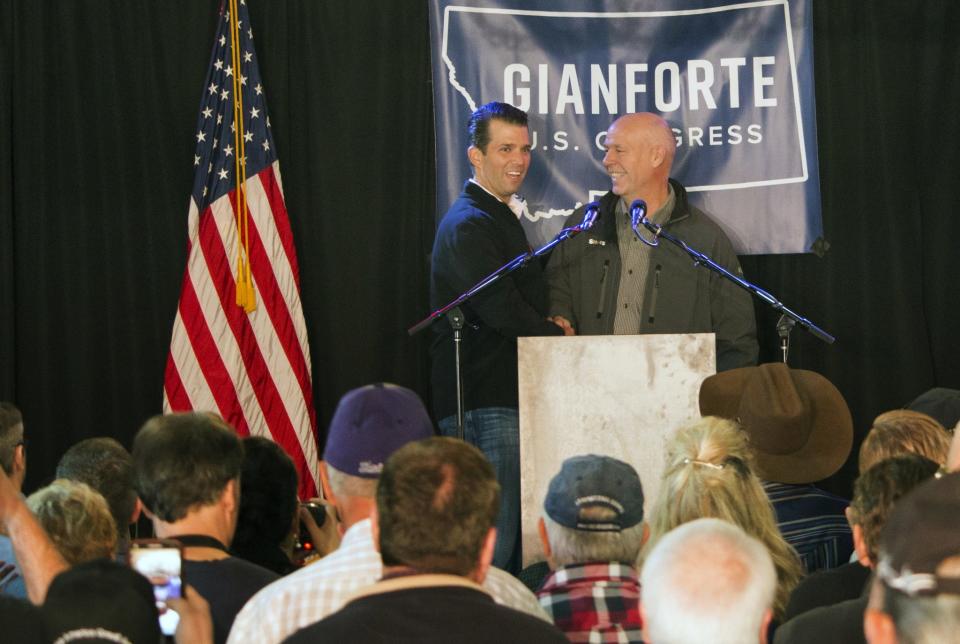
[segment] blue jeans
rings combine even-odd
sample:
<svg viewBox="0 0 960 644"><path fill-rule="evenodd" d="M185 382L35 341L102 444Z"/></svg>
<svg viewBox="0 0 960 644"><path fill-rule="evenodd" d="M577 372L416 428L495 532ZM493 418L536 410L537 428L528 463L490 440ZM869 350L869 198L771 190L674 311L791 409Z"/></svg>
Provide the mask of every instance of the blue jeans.
<svg viewBox="0 0 960 644"><path fill-rule="evenodd" d="M470 410L465 413L464 440L480 449L492 464L501 487L501 502L496 526L497 534L493 565L515 574L519 572L521 560L520 535L520 482L519 459L519 421L517 408L492 407ZM443 436L457 437L457 420L455 415L442 419L438 424Z"/></svg>

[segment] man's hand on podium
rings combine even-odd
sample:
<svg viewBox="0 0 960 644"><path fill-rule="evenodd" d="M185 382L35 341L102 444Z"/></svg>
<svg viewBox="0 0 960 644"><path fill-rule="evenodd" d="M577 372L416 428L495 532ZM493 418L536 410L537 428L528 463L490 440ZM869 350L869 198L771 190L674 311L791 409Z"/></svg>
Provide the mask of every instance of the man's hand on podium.
<svg viewBox="0 0 960 644"><path fill-rule="evenodd" d="M570 336L577 335L573 327L569 321L565 317L557 315L547 319L551 321L561 328L564 332L564 336Z"/></svg>

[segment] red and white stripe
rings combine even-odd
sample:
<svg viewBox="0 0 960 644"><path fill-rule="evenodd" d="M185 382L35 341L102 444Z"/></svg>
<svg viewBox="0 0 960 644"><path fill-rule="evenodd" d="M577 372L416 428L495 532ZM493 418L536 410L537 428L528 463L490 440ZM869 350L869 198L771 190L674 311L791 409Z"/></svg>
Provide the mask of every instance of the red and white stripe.
<svg viewBox="0 0 960 644"><path fill-rule="evenodd" d="M258 307L249 315L235 303L237 261L236 190L220 198L200 214L192 198L188 220L189 256L171 341L164 382L164 412L198 410L216 411L241 434L271 437L293 458L300 476L300 496L304 498L317 495L319 477L309 348L300 297L298 266L277 161L246 181L249 221L250 262Z"/></svg>

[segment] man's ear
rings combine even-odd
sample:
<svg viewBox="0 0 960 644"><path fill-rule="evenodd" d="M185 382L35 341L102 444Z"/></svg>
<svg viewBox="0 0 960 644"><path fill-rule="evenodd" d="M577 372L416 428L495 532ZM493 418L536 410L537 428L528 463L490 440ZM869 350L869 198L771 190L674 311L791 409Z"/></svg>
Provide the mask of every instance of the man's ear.
<svg viewBox="0 0 960 644"><path fill-rule="evenodd" d="M473 576L474 580L477 584L482 584L486 578L487 574L492 563L496 544L497 531L495 527L491 527L488 531L481 548L478 564Z"/></svg>
<svg viewBox="0 0 960 644"><path fill-rule="evenodd" d="M337 501L329 481L329 475L325 461L321 460L319 463L319 471L321 482L321 487L323 498L333 505L337 506Z"/></svg>
<svg viewBox="0 0 960 644"><path fill-rule="evenodd" d="M552 547L549 541L548 535L542 515L538 520L537 525L539 538L543 547L544 555L548 565L551 570L555 570L557 566L552 553Z"/></svg>
<svg viewBox="0 0 960 644"><path fill-rule="evenodd" d="M12 472L15 473L21 473L25 471L26 467L26 449L25 445L21 443L15 447L13 455Z"/></svg>
<svg viewBox="0 0 960 644"><path fill-rule="evenodd" d="M666 157L666 153L665 148L661 145L652 145L650 152L650 158L651 166L655 168L663 164Z"/></svg>
<svg viewBox="0 0 960 644"><path fill-rule="evenodd" d="M759 640L760 644L767 644L768 640L769 627L773 617L773 612L771 608L768 608L765 612L761 622L758 642Z"/></svg>
<svg viewBox="0 0 960 644"><path fill-rule="evenodd" d="M853 523L855 524L851 524L854 547L858 560L863 565L869 567L873 567L873 562L870 557L867 545L864 538L862 525Z"/></svg>
<svg viewBox="0 0 960 644"><path fill-rule="evenodd" d="M322 494L323 499L331 505L337 522L337 531L340 537L342 538L346 530L344 526L341 504L335 495L329 480L329 473L325 461L321 460L319 463L319 470Z"/></svg>
<svg viewBox="0 0 960 644"><path fill-rule="evenodd" d="M641 539L641 547L645 546L650 536L650 531L648 523L643 523L643 535Z"/></svg>
<svg viewBox="0 0 960 644"><path fill-rule="evenodd" d="M237 514L239 510L240 500L240 491L239 478L229 480L225 487L221 497L221 502L224 503L224 508L229 512Z"/></svg>
<svg viewBox="0 0 960 644"><path fill-rule="evenodd" d="M866 639L869 644L896 644L897 640L895 626L891 617L883 611L873 608L868 608L864 614L864 632Z"/></svg>
<svg viewBox="0 0 960 644"><path fill-rule="evenodd" d="M128 522L128 524L132 524L136 523L139 519L141 514L144 510L144 507L139 497L136 497L134 507ZM148 513L148 518L152 518Z"/></svg>
<svg viewBox="0 0 960 644"><path fill-rule="evenodd" d="M870 586L868 605L863 618L863 627L866 640L871 644L896 644L897 640L896 629L892 617L882 610L886 589L875 575Z"/></svg>
<svg viewBox="0 0 960 644"><path fill-rule="evenodd" d="M468 147L467 153L468 159L472 167L475 168L479 167L482 163L483 157L483 152L474 146L472 145Z"/></svg>

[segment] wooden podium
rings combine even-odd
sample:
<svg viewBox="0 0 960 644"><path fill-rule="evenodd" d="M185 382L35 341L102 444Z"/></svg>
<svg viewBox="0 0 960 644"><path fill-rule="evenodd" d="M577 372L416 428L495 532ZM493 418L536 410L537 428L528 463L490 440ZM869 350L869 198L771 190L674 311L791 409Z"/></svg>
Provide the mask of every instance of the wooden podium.
<svg viewBox="0 0 960 644"><path fill-rule="evenodd" d="M549 480L559 471L562 461L571 456L591 453L612 456L631 464L639 473L644 490L646 517L656 497L663 468L665 441L673 430L699 417L698 392L703 379L715 373L715 346L714 333L617 336L523 337L518 340L521 500L521 518L524 566L544 559L536 528Z"/></svg>

